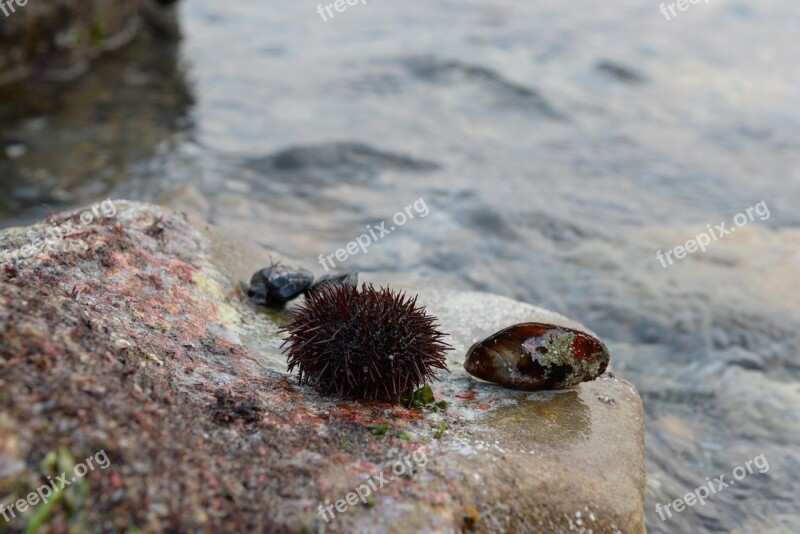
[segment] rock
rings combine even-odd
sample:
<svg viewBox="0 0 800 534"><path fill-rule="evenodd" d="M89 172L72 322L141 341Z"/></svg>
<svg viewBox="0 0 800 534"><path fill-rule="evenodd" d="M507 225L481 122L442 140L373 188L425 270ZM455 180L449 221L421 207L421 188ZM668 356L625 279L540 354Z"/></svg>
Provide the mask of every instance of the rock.
<svg viewBox="0 0 800 534"><path fill-rule="evenodd" d="M28 1L23 7L13 2L4 2L9 12L7 16L0 12L0 86L34 76L42 77L49 80L66 80L74 78L85 72L90 61L103 52L117 48L131 41L140 27L141 17L148 6L148 0L83 0L79 2L68 0L52 0L45 2Z"/></svg>
<svg viewBox="0 0 800 534"><path fill-rule="evenodd" d="M600 340L586 332L540 323L521 323L504 329L477 343L469 349L464 366L469 373L478 378L503 385L510 388L523 390L562 389L575 386L582 382L594 380L605 372L610 359L609 351Z"/></svg>
<svg viewBox="0 0 800 534"><path fill-rule="evenodd" d="M643 415L640 397L628 382L608 374L564 392L522 392L475 381L461 367L467 347L509 324L534 321L581 329L580 325L545 310L494 295L421 288L420 301L438 320L455 350L447 354L452 374L443 374L414 409L378 402L362 403L322 397L287 374L277 330L286 320L286 313L254 308L236 284L279 256L152 205L117 201L115 217L96 220L0 272L0 455L11 467L2 471L0 503L9 503L41 484L55 467L47 458L85 458L104 450L111 464L91 471L47 511L43 532L68 526L80 531L142 531L399 532L458 532L467 527L476 532L644 532L643 496L644 488ZM12 254L49 227L43 224L29 228L0 230L0 248ZM11 529L22 530L42 505L13 519ZM75 215L58 215L50 223L59 223Z"/></svg>

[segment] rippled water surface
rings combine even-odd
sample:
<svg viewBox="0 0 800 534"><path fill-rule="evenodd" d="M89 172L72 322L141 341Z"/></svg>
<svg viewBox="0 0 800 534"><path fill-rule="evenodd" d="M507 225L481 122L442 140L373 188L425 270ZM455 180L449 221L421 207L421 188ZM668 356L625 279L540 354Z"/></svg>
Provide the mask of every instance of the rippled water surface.
<svg viewBox="0 0 800 534"><path fill-rule="evenodd" d="M55 93L18 95L0 106L7 155L1 162L3 225L27 223L46 212L109 195L162 202L202 216L221 227L292 256L320 273L319 254L329 255L386 219L422 198L426 210L343 264L381 277L412 276L437 285L491 291L553 309L589 325L609 342L616 371L637 385L647 408L647 515L651 532L800 532L800 136L800 5L794 0L701 2L667 22L655 2L543 2L411 0L358 3L324 23L312 1L284 2L188 0L179 7L183 41L170 45L145 36L74 84ZM663 523L653 507L676 499L763 453L770 470L749 476ZM656 256L725 221L730 229L735 216L763 202L745 226L664 269Z"/></svg>

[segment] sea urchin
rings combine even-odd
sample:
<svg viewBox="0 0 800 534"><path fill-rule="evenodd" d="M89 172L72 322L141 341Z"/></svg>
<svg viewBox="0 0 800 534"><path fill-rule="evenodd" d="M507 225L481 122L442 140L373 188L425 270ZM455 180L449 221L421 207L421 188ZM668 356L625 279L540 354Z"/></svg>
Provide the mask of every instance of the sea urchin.
<svg viewBox="0 0 800 534"><path fill-rule="evenodd" d="M313 385L319 393L351 398L398 402L403 393L415 389L429 380L435 378L434 369L447 370L445 352L453 349L441 339L446 335L437 329L436 318L426 314L424 308L417 307L416 298L407 298L404 293L396 293L388 288L375 289L372 285L363 285L361 289L349 284L336 285L324 284L309 293L305 302L290 312L290 322L280 330L288 335L282 346L288 357L288 368L290 372L297 366L301 383Z"/></svg>

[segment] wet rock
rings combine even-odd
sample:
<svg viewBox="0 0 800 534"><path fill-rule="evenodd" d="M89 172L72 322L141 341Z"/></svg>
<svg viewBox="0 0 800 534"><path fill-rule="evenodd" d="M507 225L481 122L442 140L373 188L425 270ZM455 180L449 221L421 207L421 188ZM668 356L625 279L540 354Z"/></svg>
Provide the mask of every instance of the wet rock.
<svg viewBox="0 0 800 534"><path fill-rule="evenodd" d="M514 82L488 66L434 57L413 57L404 62L413 75L423 80L439 85L457 84L466 82L476 84L481 87L499 103L525 111L529 111L551 119L560 120L564 117L537 89Z"/></svg>
<svg viewBox="0 0 800 534"><path fill-rule="evenodd" d="M74 78L85 72L91 59L105 51L112 50L130 42L135 36L141 24L142 16L148 7L148 0L85 0L78 2L67 0L52 0L45 2L28 2L23 6L10 2L6 2L9 14L0 16L0 86L34 76L50 80L66 80Z"/></svg>
<svg viewBox="0 0 800 534"><path fill-rule="evenodd" d="M511 388L524 390L561 389L575 386L582 382L594 380L605 372L610 359L609 351L600 340L588 333L555 325L539 323L523 323L506 328L470 347L463 367L473 376Z"/></svg>
<svg viewBox="0 0 800 534"><path fill-rule="evenodd" d="M596 69L600 72L607 75L613 79L623 83L634 85L645 83L647 81L645 77L632 68L612 61L604 60L596 64Z"/></svg>
<svg viewBox="0 0 800 534"><path fill-rule="evenodd" d="M426 173L438 170L441 166L435 162L420 159L401 153L387 152L368 144L348 142L337 142L317 145L295 147L273 154L249 160L245 167L269 177L270 182L292 182L295 186L300 183L313 188L334 184L353 183L368 183L381 173L387 171L394 171L416 173Z"/></svg>
<svg viewBox="0 0 800 534"><path fill-rule="evenodd" d="M545 310L491 294L455 292L389 282L395 288L421 294L419 300L450 334L448 360L452 371L430 386L434 401L424 400L414 409L378 402L358 403L322 397L287 372L278 329L288 319L284 312L253 307L236 284L273 260L289 265L300 264L158 207L114 200L117 216L81 227L79 231L0 271L0 465L0 502L14 502L46 479L42 460L63 450L78 460L103 449L111 460L108 469L94 471L49 509L42 532L73 525L81 531L413 532L556 532L576 531L644 533L643 404L632 385L608 374L567 391L527 392L499 388L473 380L460 366L469 345L508 325L530 320L581 330L582 326ZM0 252L12 254L51 224L0 231ZM31 516L17 517L11 529L24 531ZM362 501L354 492L369 489L367 479L377 488ZM50 223L57 224L76 215L56 213ZM611 407L599 397L616 399Z"/></svg>
<svg viewBox="0 0 800 534"><path fill-rule="evenodd" d="M24 461L20 456L19 446L20 438L14 431L15 430L8 417L4 414L0 412L0 495L4 495L13 489L13 483L21 476L26 469L26 465Z"/></svg>

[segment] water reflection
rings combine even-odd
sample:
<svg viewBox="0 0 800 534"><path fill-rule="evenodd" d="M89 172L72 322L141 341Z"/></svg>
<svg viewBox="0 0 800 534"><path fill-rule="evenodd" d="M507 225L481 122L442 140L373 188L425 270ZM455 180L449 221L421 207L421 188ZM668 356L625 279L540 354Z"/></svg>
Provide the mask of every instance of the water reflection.
<svg viewBox="0 0 800 534"><path fill-rule="evenodd" d="M507 435L519 436L519 445L524 447L526 443L540 443L555 446L566 446L575 441L588 439L591 429L590 408L582 401L576 389L560 392L542 392L516 397L517 404L496 408L489 424L512 429ZM499 387L497 386L480 384L486 387Z"/></svg>
<svg viewBox="0 0 800 534"><path fill-rule="evenodd" d="M0 184L5 194L0 197L0 219L6 219L5 224L20 223L43 217L47 212L46 204L53 210L85 204L106 195L121 183L148 179L148 164L155 155L175 140L175 134L189 132L191 125L189 114L194 99L181 64L179 44L172 32L148 26L129 46L94 61L90 71L73 83L49 84L33 80L0 87Z"/></svg>

